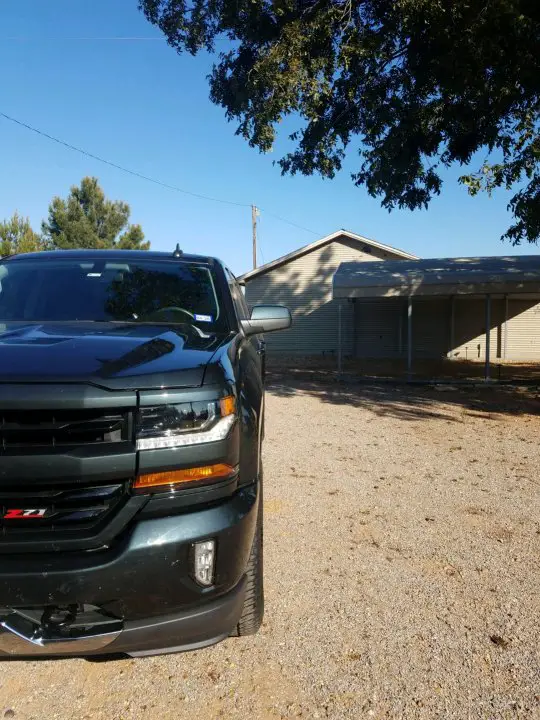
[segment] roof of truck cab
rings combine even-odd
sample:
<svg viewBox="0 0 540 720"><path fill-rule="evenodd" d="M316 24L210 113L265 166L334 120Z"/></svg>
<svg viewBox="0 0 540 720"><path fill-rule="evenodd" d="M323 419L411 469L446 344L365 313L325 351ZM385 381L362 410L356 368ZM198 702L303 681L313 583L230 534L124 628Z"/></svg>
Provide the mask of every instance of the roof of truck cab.
<svg viewBox="0 0 540 720"><path fill-rule="evenodd" d="M101 259L121 259L134 261L139 260L167 260L179 262L197 262L213 264L216 263L222 264L220 260L216 258L202 255L188 254L184 253L179 256L175 256L173 252L166 252L135 250L58 250L29 253L14 255L3 259L5 260L14 261L25 259L36 259L45 260L49 258L54 259L60 259L65 258L94 260Z"/></svg>

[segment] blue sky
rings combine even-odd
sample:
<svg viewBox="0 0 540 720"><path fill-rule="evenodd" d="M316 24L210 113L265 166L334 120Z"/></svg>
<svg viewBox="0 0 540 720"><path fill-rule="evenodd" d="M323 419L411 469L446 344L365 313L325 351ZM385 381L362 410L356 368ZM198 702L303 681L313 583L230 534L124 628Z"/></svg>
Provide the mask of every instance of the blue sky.
<svg viewBox="0 0 540 720"><path fill-rule="evenodd" d="M472 198L456 183L460 168L446 172L442 195L433 201L428 211L396 211L389 213L363 189L354 188L349 175L355 160L353 149L346 170L331 182L315 177L282 177L272 161L280 154L261 155L234 134L235 126L226 122L223 110L209 102L206 77L212 65L209 56L176 55L137 9L137 0L0 0L0 110L63 140L139 172L190 191L264 208L259 221L260 258L266 262L342 227L422 256L484 255L537 253L537 246L512 247L499 239L511 220L506 208L510 194L500 190L493 198ZM172 250L178 241L186 251L219 255L237 274L251 268L251 209L203 201L153 185L70 151L0 118L0 220L18 209L38 228L53 194L63 195L85 175L97 175L108 196L129 202L133 221L141 224L154 249ZM121 36L155 38L147 42L118 42L74 39ZM274 219L269 211L316 232L311 234Z"/></svg>

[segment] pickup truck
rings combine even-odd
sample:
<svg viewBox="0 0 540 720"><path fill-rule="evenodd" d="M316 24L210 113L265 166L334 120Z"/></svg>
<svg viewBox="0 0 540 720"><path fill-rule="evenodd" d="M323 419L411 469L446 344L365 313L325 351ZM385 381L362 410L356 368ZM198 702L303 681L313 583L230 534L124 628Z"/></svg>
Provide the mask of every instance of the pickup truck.
<svg viewBox="0 0 540 720"><path fill-rule="evenodd" d="M172 253L115 250L58 251L14 256L0 260L0 658L81 657L95 660L166 653L205 647L229 636L255 634L263 619L263 533L261 448L264 432L264 333L290 327L291 315L283 306L255 306L250 313L238 282L224 264L215 258L184 254L178 249Z"/></svg>

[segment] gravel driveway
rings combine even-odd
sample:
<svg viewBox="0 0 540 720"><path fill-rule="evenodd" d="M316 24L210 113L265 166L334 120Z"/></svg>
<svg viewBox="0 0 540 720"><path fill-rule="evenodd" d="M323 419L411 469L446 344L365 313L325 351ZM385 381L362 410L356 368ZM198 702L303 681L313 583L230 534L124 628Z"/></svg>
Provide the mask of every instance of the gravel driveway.
<svg viewBox="0 0 540 720"><path fill-rule="evenodd" d="M540 504L537 402L491 392L444 392L386 387L333 388L277 377L267 397L265 524L266 623L256 638L231 639L215 647L189 654L96 664L80 661L0 663L0 716L20 718L208 719L225 718L491 718L540 717Z"/></svg>

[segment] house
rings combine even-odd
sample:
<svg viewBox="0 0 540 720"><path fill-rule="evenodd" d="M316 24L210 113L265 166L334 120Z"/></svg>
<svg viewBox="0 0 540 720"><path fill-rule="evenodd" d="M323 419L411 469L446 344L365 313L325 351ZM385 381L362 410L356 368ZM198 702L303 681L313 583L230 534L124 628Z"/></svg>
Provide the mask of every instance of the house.
<svg viewBox="0 0 540 720"><path fill-rule="evenodd" d="M490 361L530 363L540 360L540 255L419 259L410 253L382 244L346 230L340 230L241 276L248 304L286 304L291 310L294 320L292 329L267 336L268 354L276 356L319 356L330 355L368 359L403 359L411 368L412 358L465 360L485 363L488 374Z"/></svg>
<svg viewBox="0 0 540 720"><path fill-rule="evenodd" d="M266 339L269 354L278 353L285 355L318 355L338 353L338 324L339 302L332 298L332 279L341 263L351 261L373 261L415 259L413 254L382 244L346 230L340 230L242 275L238 279L245 287L245 294L248 304L282 304L289 307L293 316L293 325L290 330L268 335ZM346 303L342 310L343 349L346 355L354 354L353 330L355 317L353 303Z"/></svg>

